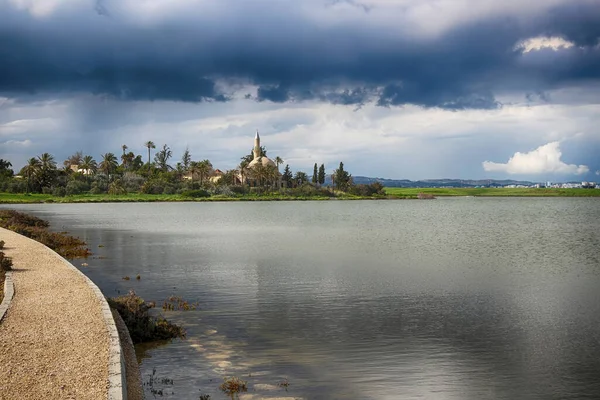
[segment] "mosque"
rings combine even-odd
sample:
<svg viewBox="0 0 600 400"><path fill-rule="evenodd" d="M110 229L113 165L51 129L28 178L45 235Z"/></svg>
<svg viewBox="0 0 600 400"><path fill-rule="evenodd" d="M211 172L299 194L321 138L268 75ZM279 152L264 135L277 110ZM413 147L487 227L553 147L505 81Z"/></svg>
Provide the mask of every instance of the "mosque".
<svg viewBox="0 0 600 400"><path fill-rule="evenodd" d="M262 164L262 166L267 167L278 168L277 164L272 160L266 156L261 156L261 152L260 135L257 129L254 140L253 155L253 160L248 164L247 169L252 171L258 164ZM243 174L240 173L238 178L241 183L251 183L248 178L249 173ZM277 186L281 188L281 173L277 172L279 177L277 181Z"/></svg>

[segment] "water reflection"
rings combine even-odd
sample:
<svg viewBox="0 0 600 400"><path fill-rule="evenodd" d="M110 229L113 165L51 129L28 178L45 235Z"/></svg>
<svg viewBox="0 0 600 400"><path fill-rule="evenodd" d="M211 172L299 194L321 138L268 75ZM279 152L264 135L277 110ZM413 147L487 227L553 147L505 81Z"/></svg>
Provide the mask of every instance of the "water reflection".
<svg viewBox="0 0 600 400"><path fill-rule="evenodd" d="M201 305L198 311L168 313L168 317L185 325L189 339L145 350L142 366L144 375L154 368L174 380L175 399L197 399L200 390L215 399L227 398L216 389L224 376L237 375L249 381L251 390L243 398L370 399L544 399L593 398L600 390L600 262L600 203L595 199L444 199L433 202L381 202L198 204L41 205L25 207L85 238L100 259L91 259L83 270L109 295L134 289L140 296L159 303L174 294ZM140 273L142 280L123 281L121 277ZM286 378L290 384L287 392L277 384Z"/></svg>

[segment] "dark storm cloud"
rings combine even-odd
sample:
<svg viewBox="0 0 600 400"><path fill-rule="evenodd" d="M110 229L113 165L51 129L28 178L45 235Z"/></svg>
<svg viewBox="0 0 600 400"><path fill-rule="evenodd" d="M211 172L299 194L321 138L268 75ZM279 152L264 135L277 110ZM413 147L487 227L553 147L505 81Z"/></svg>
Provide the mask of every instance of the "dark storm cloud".
<svg viewBox="0 0 600 400"><path fill-rule="evenodd" d="M508 15L496 15L458 24L437 35L421 35L379 24L373 13L377 5L370 8L353 1L309 2L315 14L335 6L346 5L362 15L360 22L318 23L291 2L256 2L254 6L225 0L220 6L231 10L204 18L200 9L185 13L173 6L172 16L150 22L136 20L114 2L98 1L85 8L61 11L42 17L36 17L15 9L8 2L0 3L0 92L13 96L35 93L63 93L84 92L132 100L228 101L231 90L220 84L235 80L258 86L256 101L288 102L316 99L337 104L361 104L373 100L382 106L416 105L449 109L490 109L500 107L495 95L500 91L542 92L568 85L584 85L586 80L600 80L600 2L567 3L542 14L520 18ZM557 51L551 49L526 53L514 47L520 40L543 35L561 36L577 46Z"/></svg>

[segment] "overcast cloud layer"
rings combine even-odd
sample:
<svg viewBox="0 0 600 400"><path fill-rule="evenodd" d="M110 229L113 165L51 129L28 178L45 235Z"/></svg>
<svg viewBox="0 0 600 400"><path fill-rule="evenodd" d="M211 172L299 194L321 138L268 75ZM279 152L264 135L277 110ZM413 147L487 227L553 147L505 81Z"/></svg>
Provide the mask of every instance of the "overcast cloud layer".
<svg viewBox="0 0 600 400"><path fill-rule="evenodd" d="M60 0L0 0L0 157L9 158L18 169L26 158L46 150L62 158L77 150L99 154L106 151L118 152L123 142L141 153L144 140L170 144L178 158L187 144L196 158L210 158L218 168L232 168L249 149L254 128L260 129L270 154L282 156L295 169L309 169L314 162L326 162L329 170L342 159L354 174L415 179L439 177L592 180L600 166L600 43L600 2L592 0L503 1L397 0L344 1L336 0L259 0L254 2L189 0L110 0L98 1Z"/></svg>

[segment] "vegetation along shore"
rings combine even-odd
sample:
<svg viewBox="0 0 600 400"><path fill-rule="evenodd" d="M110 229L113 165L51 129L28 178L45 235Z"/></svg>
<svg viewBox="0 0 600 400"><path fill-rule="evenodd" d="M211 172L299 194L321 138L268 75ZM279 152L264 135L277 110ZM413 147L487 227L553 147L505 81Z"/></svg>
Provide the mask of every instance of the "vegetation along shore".
<svg viewBox="0 0 600 400"><path fill-rule="evenodd" d="M107 299L111 307L118 311L126 324L133 342L136 343L185 337L185 330L160 316L156 317L149 314L149 310L153 307L153 303L148 303L131 291L128 295ZM12 210L0 210L0 227L7 229L37 241L45 245L66 259L86 258L91 254L84 241L70 235L66 232L54 232L49 229L50 224L46 221L30 215ZM2 262L2 271L9 270L10 264Z"/></svg>
<svg viewBox="0 0 600 400"><path fill-rule="evenodd" d="M123 145L120 159L113 153L102 154L99 162L91 155L85 155L79 151L65 159L60 167L53 155L46 153L30 158L25 166L15 173L12 162L0 158L0 203L8 204L31 203L133 202L178 201L256 201L396 199L421 199L439 196L550 196L583 197L600 196L600 190L591 189L537 188L385 188L380 181L357 185L342 161L331 174L326 174L325 164L314 163L312 176L302 171L293 172L287 163L280 173L280 166L284 161L281 157L269 158L257 132L251 152L241 157L239 164L234 168L223 171L214 167L208 159L193 161L189 148L185 150L180 161L172 167L172 151L166 144L151 157L151 151L157 147L151 140L142 145L147 152L147 162L143 161L142 155L131 152L127 145Z"/></svg>

